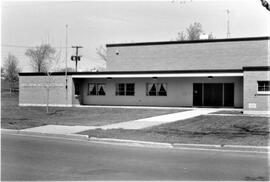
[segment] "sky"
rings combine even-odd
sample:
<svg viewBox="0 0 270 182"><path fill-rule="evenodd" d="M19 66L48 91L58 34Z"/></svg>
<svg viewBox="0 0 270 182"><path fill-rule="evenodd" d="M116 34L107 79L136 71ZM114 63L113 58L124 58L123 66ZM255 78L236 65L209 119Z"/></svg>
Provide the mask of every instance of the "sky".
<svg viewBox="0 0 270 182"><path fill-rule="evenodd" d="M60 56L59 62L52 64L52 69L64 68L65 62L66 23L68 26L68 47L79 45L84 47L79 50L79 54L83 56L81 61L78 64L78 70L82 71L86 71L96 67L103 67L107 64L96 53L96 48L109 43L148 42L175 40L178 32L183 31L192 23L197 22L201 23L205 33L212 33L217 38L226 38L227 34L227 18L226 9L230 9L230 26L231 38L240 37L247 37L270 36L270 12L265 9L258 0L181 0L168 1L163 1L40 1L36 2L32 1L3 1L1 7L1 65L9 53L15 55L19 61L19 66L22 72L28 72L33 71L29 58L24 55L27 48L37 46L43 43L50 43L57 51ZM69 59L75 53L75 49L68 48L68 67L74 67L75 63Z"/></svg>

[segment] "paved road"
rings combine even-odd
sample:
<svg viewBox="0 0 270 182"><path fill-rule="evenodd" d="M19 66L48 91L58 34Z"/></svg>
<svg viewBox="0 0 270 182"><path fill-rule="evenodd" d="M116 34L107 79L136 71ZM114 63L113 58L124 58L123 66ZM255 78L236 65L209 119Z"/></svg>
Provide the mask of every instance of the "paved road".
<svg viewBox="0 0 270 182"><path fill-rule="evenodd" d="M165 149L160 149L120 146L90 143L85 141L73 141L62 139L57 139L41 138L30 136L17 136L6 134L2 134L2 142L1 146L2 156L1 171L2 175L1 180L105 180L248 180L263 179L267 180L268 176L268 161L267 154L251 153L240 153L218 152L187 150Z"/></svg>

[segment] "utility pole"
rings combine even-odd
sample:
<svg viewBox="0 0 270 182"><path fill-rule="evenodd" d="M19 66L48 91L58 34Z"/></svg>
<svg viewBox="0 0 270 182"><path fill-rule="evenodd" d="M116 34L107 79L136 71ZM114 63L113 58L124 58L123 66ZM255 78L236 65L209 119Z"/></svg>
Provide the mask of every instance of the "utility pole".
<svg viewBox="0 0 270 182"><path fill-rule="evenodd" d="M229 9L226 9L227 17L227 38L230 38L231 35L230 30L230 19L229 15L230 11Z"/></svg>
<svg viewBox="0 0 270 182"><path fill-rule="evenodd" d="M68 44L68 26L66 23L66 48L65 63L65 83L66 95L65 93L66 106L68 103L67 99L68 97L68 86L67 81L68 83L67 78L67 56L68 52L67 54L68 46L67 48Z"/></svg>
<svg viewBox="0 0 270 182"><path fill-rule="evenodd" d="M79 60L80 62L81 56L78 55L78 49L80 48L84 48L81 46L73 46L71 47L76 49L76 55L75 56L71 56L71 60L74 61L75 61L75 69L77 73L77 65Z"/></svg>

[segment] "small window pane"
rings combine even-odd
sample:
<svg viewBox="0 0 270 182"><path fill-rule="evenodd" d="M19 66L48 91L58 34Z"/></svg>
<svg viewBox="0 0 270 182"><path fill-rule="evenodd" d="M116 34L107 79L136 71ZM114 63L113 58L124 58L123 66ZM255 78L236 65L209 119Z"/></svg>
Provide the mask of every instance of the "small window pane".
<svg viewBox="0 0 270 182"><path fill-rule="evenodd" d="M167 96L166 85L167 84L159 84L159 90L158 95L161 96Z"/></svg>
<svg viewBox="0 0 270 182"><path fill-rule="evenodd" d="M103 84L97 84L98 91L98 95L106 95L104 89L105 85Z"/></svg>
<svg viewBox="0 0 270 182"><path fill-rule="evenodd" d="M116 87L116 95L120 95L121 96L125 95L125 84L120 83L122 84L117 84Z"/></svg>
<svg viewBox="0 0 270 182"><path fill-rule="evenodd" d="M149 96L149 91L151 90L152 86L152 84L151 83L147 83L146 86L147 91L146 89L146 95Z"/></svg>
<svg viewBox="0 0 270 182"><path fill-rule="evenodd" d="M133 96L135 94L135 90L134 92L135 88L135 85L133 84L126 84L126 95L131 96Z"/></svg>
<svg viewBox="0 0 270 182"><path fill-rule="evenodd" d="M149 96L155 96L156 94L156 84L152 84L152 85L149 92Z"/></svg>
<svg viewBox="0 0 270 182"><path fill-rule="evenodd" d="M94 84L90 83L89 85L88 83L88 95L96 95L96 84Z"/></svg>

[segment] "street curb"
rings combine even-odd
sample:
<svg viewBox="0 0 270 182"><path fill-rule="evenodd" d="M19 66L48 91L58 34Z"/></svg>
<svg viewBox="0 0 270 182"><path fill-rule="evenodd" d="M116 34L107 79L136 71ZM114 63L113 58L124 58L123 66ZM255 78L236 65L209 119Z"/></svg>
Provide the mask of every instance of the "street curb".
<svg viewBox="0 0 270 182"><path fill-rule="evenodd" d="M169 144L171 143L151 142L146 141L130 140L124 139L104 138L91 137L90 136L89 141L93 142L111 144L118 144L131 146L152 147L163 148L184 149L189 149L206 150L227 151L243 151L252 152L268 152L270 149L269 147L255 146L251 146L231 145L219 145L199 144L183 144L177 143Z"/></svg>
<svg viewBox="0 0 270 182"><path fill-rule="evenodd" d="M169 143L157 142L143 141L133 140L123 139L109 138L105 138L89 137L88 135L72 134L58 134L42 133L25 131L6 129L1 129L1 133L6 134L26 135L30 136L43 137L41 136L55 138L80 140L98 143L117 145L133 146L138 147L162 148L181 149L188 149L205 150L226 151L232 151L253 152L262 152L264 153L270 151L270 146L265 147L263 146L257 146L235 145L221 145L199 144L195 144L173 143Z"/></svg>
<svg viewBox="0 0 270 182"><path fill-rule="evenodd" d="M5 129L1 129L1 133L6 134L15 134L19 135L21 134L31 136L36 136L41 137L43 136L52 137L66 139L78 139L87 141L88 140L88 136L87 135L73 134L59 134L43 133L35 132L25 131L15 130Z"/></svg>
<svg viewBox="0 0 270 182"><path fill-rule="evenodd" d="M152 142L143 141L131 140L121 139L107 138L103 138L91 137L90 136L89 141L93 142L102 143L118 144L132 146L150 147L159 148L173 148L173 146L172 145L168 143Z"/></svg>
<svg viewBox="0 0 270 182"><path fill-rule="evenodd" d="M257 146L253 146L229 145L216 145L198 144L185 144L176 143L172 144L174 148L178 148L179 149L183 148L198 149L198 148L207 150L208 149L212 150L233 151L242 151L259 152L268 152L270 150L269 146L267 147Z"/></svg>
<svg viewBox="0 0 270 182"><path fill-rule="evenodd" d="M12 134L19 133L19 130L7 129L5 129L1 128L1 135L2 133L7 134Z"/></svg>

